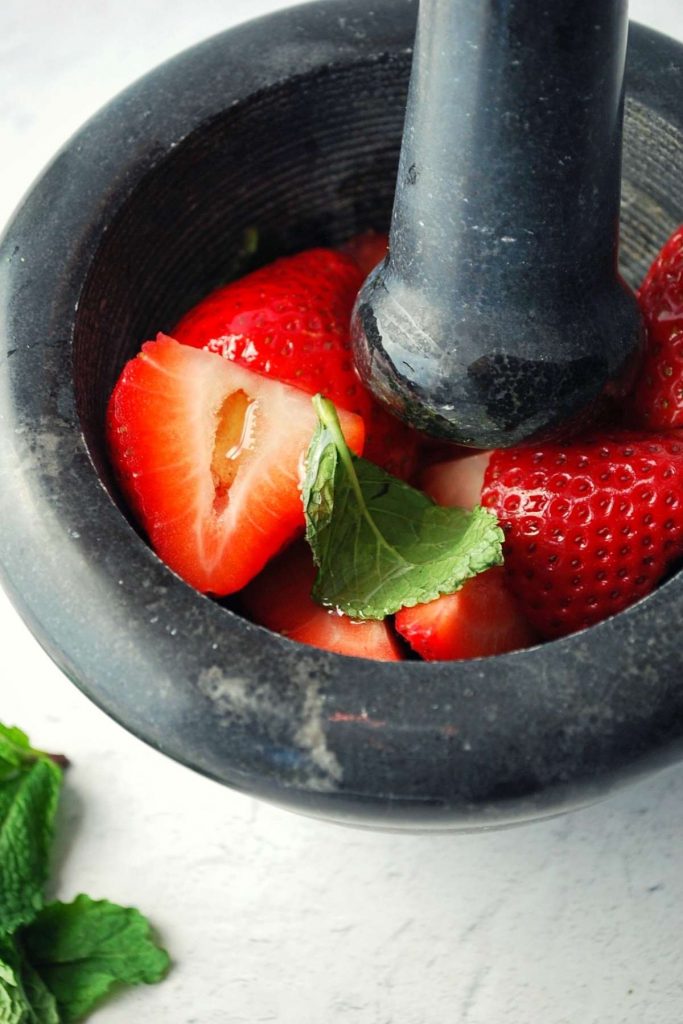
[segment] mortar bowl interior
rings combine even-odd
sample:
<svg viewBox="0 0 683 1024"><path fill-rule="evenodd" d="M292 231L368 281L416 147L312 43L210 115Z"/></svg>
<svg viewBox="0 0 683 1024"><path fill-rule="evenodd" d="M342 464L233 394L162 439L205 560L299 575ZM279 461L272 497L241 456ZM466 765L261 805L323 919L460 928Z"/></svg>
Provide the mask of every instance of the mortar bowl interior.
<svg viewBox="0 0 683 1024"><path fill-rule="evenodd" d="M622 783L679 759L683 732L682 658L669 626L683 611L683 582L679 574L627 612L567 639L511 655L459 663L370 663L301 646L245 621L237 613L193 591L161 564L131 523L111 473L103 434L106 404L120 369L146 339L171 329L182 313L215 286L278 256L316 245L338 245L360 230L389 225L417 7L413 0L379 0L370 11L362 0L330 0L264 18L214 38L155 70L98 114L65 148L32 190L3 239L0 286L4 356L0 390L3 523L0 558L5 586L39 640L74 682L119 722L159 750L225 784L324 818L386 828L479 829L542 817L586 803ZM630 38L626 104L621 263L626 279L637 284L660 244L683 218L683 94L681 46L635 25Z"/></svg>

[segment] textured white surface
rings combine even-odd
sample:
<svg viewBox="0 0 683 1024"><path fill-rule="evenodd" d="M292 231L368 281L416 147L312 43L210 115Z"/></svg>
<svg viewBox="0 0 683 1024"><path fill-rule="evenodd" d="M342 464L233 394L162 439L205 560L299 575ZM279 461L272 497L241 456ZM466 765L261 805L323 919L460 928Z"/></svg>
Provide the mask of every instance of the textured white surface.
<svg viewBox="0 0 683 1024"><path fill-rule="evenodd" d="M0 594L0 718L22 724L41 746L66 751L73 760L62 808L56 890L66 899L81 890L141 906L157 924L177 964L164 985L120 996L97 1014L102 1024L129 1024L143 1019L152 1024L326 1024L337 1021L384 1024L679 1024L683 1017L683 933L679 924L683 890L680 856L683 833L682 769L673 770L595 807L552 822L503 833L451 838L363 834L311 822L229 792L166 760L126 734L84 699L52 665ZM0 10L0 224L58 145L89 115L131 80L175 51L227 25L285 4L264 0L197 0L189 5L159 0L2 0ZM632 17L683 39L681 0L631 0Z"/></svg>

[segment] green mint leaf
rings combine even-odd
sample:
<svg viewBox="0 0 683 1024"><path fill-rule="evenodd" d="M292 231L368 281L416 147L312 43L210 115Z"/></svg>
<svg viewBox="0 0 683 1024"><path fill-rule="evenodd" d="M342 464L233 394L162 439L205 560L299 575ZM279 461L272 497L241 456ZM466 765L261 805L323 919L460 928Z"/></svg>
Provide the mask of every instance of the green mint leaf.
<svg viewBox="0 0 683 1024"><path fill-rule="evenodd" d="M28 736L17 727L0 724L0 783L9 778L13 778L20 772L26 770L38 760L48 759L63 767L69 763L62 755L54 755L32 748Z"/></svg>
<svg viewBox="0 0 683 1024"><path fill-rule="evenodd" d="M32 756L32 752L28 738L21 730L15 727L6 726L0 723L0 783L8 778L15 777L27 764L37 759Z"/></svg>
<svg viewBox="0 0 683 1024"><path fill-rule="evenodd" d="M31 1016L27 1019L33 1024L62 1024L62 1019L59 1014L56 1000L36 970L29 963L24 962L22 970L22 976L24 991L31 1007Z"/></svg>
<svg viewBox="0 0 683 1024"><path fill-rule="evenodd" d="M11 776L3 778L0 788L0 934L11 934L21 925L30 922L43 904L42 890L48 875L49 858L54 828L54 822L62 779L61 770L46 756L32 762L30 758ZM20 741L17 749L23 749Z"/></svg>
<svg viewBox="0 0 683 1024"><path fill-rule="evenodd" d="M107 901L95 901L81 894L70 904L56 902L45 906L33 923L22 931L22 941L31 962L55 998L62 1021L68 1024L82 1019L117 982L132 985L157 982L163 978L169 967L169 955L154 942L148 922L136 909L118 906Z"/></svg>
<svg viewBox="0 0 683 1024"><path fill-rule="evenodd" d="M10 939L2 939L0 943L0 1024L61 1024L55 1000L35 970L28 964L14 941Z"/></svg>
<svg viewBox="0 0 683 1024"><path fill-rule="evenodd" d="M21 979L15 963L14 951L9 949L7 943L0 942L0 1024L26 1024L30 1007L21 983Z"/></svg>
<svg viewBox="0 0 683 1024"><path fill-rule="evenodd" d="M5 743L20 750L31 750L29 736L16 726L7 726L0 722L0 751Z"/></svg>
<svg viewBox="0 0 683 1024"><path fill-rule="evenodd" d="M306 537L319 570L313 589L313 599L326 606L333 607L356 619L381 619L403 607L424 603L458 590L467 579L501 562L503 534L493 513L480 507L470 510L437 506L430 498L371 463L352 454L345 443L333 403L319 395L312 399L320 422L308 450L302 492L306 523Z"/></svg>

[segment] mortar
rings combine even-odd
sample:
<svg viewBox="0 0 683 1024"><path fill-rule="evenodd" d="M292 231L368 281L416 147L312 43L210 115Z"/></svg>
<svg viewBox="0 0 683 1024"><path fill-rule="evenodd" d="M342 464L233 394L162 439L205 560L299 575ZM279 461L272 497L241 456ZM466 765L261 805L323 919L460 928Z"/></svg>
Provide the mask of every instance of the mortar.
<svg viewBox="0 0 683 1024"><path fill-rule="evenodd" d="M29 194L7 231L0 252L0 474L0 561L5 587L34 634L62 670L109 715L163 753L227 785L315 816L374 827L447 830L488 828L561 813L679 759L683 734L682 656L674 627L683 613L683 578L679 573L628 611L569 638L510 655L459 663L378 663L321 652L268 632L191 589L158 560L128 519L108 466L103 437L104 405L123 364L147 337L171 328L181 313L217 284L280 255L318 244L336 245L361 229L387 226L393 196L417 4L404 0L330 0L263 18L213 38L148 74L97 115L68 143ZM667 235L683 218L683 46L633 25L628 55L621 254L624 275L635 285Z"/></svg>

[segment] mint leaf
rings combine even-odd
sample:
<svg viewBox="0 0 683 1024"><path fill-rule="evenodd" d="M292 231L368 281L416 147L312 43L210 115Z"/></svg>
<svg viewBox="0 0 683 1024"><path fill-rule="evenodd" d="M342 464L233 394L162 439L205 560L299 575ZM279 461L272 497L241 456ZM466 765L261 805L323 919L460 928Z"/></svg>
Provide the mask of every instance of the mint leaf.
<svg viewBox="0 0 683 1024"><path fill-rule="evenodd" d="M56 1000L36 970L25 960L22 967L22 976L24 991L31 1007L31 1014L27 1020L34 1024L61 1024L62 1020L59 1014Z"/></svg>
<svg viewBox="0 0 683 1024"><path fill-rule="evenodd" d="M56 999L61 1019L68 1024L82 1019L116 983L136 984L157 982L163 978L169 966L169 955L154 942L148 922L136 909L118 906L107 901L95 901L81 894L70 904L55 902L44 907L34 922L22 931L22 941L31 962Z"/></svg>
<svg viewBox="0 0 683 1024"><path fill-rule="evenodd" d="M38 760L47 759L64 768L68 767L69 762L62 754L51 754L32 748L27 735L21 730L16 727L9 727L0 723L0 783L16 775L18 771L26 769Z"/></svg>
<svg viewBox="0 0 683 1024"><path fill-rule="evenodd" d="M61 1024L55 1000L35 970L27 963L12 939L0 940L0 1024Z"/></svg>
<svg viewBox="0 0 683 1024"><path fill-rule="evenodd" d="M316 601L358 619L380 619L404 607L429 602L444 594L456 592L469 577L501 563L503 534L493 513L478 506L473 511L437 506L430 498L369 462L352 454L346 446L333 403L319 395L312 399L320 422L308 450L302 492L306 523L306 536L319 570L312 594Z"/></svg>
<svg viewBox="0 0 683 1024"><path fill-rule="evenodd" d="M4 778L0 787L0 934L10 934L23 924L31 921L43 903L42 890L48 875L49 856L62 777L60 769L46 756L34 761L32 751L23 764L14 766L13 775ZM6 728L3 732L3 740L6 744L3 763L7 766L14 755L21 759L30 748L15 736L8 738ZM13 755L10 748L13 742L16 748Z"/></svg>
<svg viewBox="0 0 683 1024"><path fill-rule="evenodd" d="M22 986L20 977L10 950L5 948L6 943L0 943L0 1024L24 1024L28 1019L30 1007Z"/></svg>
<svg viewBox="0 0 683 1024"><path fill-rule="evenodd" d="M118 982L133 984L160 980L168 969L169 956L154 943L148 923L136 910L80 896L70 904L54 903L44 908L43 892L62 777L59 766L68 764L65 758L33 749L25 732L0 724L0 1024L60 1024L79 1020Z"/></svg>
<svg viewBox="0 0 683 1024"><path fill-rule="evenodd" d="M0 783L7 778L13 777L28 763L36 759L31 757L32 753L28 738L19 728L6 726L0 723Z"/></svg>
<svg viewBox="0 0 683 1024"><path fill-rule="evenodd" d="M16 726L7 726L0 722L0 752L2 752L5 744L20 751L31 750L28 735Z"/></svg>

